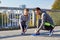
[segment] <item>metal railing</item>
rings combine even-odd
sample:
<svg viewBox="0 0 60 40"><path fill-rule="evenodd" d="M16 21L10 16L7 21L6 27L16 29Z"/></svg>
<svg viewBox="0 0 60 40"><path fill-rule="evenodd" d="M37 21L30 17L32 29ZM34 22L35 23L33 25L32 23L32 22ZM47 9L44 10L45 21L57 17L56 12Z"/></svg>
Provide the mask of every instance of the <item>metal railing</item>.
<svg viewBox="0 0 60 40"><path fill-rule="evenodd" d="M7 8L3 7L5 8L2 7L0 10L0 28L19 28L19 16L23 14L23 9L19 8L11 8L5 7ZM54 22L55 25L60 25L60 10L52 10L46 9L42 9L42 10L47 12L52 18ZM30 17L29 27L34 27L36 25L35 20L36 22L35 18L35 14L32 8L29 9Z"/></svg>

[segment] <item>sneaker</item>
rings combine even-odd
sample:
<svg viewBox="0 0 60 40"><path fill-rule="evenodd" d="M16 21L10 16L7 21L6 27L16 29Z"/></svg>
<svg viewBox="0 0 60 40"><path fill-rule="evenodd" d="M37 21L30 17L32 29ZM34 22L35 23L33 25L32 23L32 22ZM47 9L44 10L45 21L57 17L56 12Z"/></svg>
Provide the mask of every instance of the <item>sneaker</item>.
<svg viewBox="0 0 60 40"><path fill-rule="evenodd" d="M37 34L32 34L32 36L39 36L41 34L39 33Z"/></svg>

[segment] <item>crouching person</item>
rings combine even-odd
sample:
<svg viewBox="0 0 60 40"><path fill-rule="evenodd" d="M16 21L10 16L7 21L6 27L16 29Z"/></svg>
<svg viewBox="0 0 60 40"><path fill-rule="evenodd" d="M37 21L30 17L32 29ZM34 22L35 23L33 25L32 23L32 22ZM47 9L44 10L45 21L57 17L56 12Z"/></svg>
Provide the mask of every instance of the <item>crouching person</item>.
<svg viewBox="0 0 60 40"><path fill-rule="evenodd" d="M22 35L25 34L25 33L27 30L29 19L29 9L25 8L24 11L23 15L20 16L20 20L19 21L20 27L22 31L21 35L22 33Z"/></svg>
<svg viewBox="0 0 60 40"><path fill-rule="evenodd" d="M36 16L37 14L38 22L38 27L37 25L38 29L36 30L36 34L34 35L39 35L40 33L39 32L41 29L48 30L50 31L49 36L51 36L53 32L54 26L53 20L52 19L46 12L42 12L42 11L38 6L35 10Z"/></svg>

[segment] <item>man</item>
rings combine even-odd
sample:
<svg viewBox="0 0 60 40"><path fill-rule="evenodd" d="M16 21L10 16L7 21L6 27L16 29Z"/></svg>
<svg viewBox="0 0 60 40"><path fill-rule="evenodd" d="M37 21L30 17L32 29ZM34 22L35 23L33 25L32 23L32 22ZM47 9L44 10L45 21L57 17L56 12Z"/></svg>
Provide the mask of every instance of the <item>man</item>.
<svg viewBox="0 0 60 40"><path fill-rule="evenodd" d="M19 22L22 32L21 34L25 34L26 30L27 31L28 24L29 20L28 22L29 18L29 9L25 8L24 11L23 15L20 16L20 18Z"/></svg>
<svg viewBox="0 0 60 40"><path fill-rule="evenodd" d="M51 31L50 32L49 36L51 36L53 32L54 24L52 19L46 12L42 12L42 11L38 6L35 10L35 12L37 16L37 20L39 20L37 22L38 26L37 24L38 29L39 30L37 30L35 35L39 35L40 33L38 32L42 29L47 30Z"/></svg>

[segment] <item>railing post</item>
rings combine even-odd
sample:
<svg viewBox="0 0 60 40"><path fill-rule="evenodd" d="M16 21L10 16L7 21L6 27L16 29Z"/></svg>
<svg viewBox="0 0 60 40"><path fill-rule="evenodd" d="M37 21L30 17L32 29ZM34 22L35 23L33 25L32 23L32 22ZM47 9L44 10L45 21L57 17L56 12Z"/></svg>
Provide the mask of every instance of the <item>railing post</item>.
<svg viewBox="0 0 60 40"><path fill-rule="evenodd" d="M3 27L3 13L2 15L2 29Z"/></svg>

